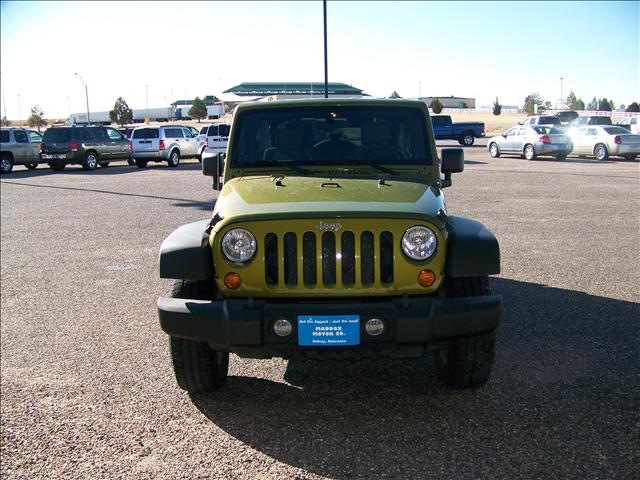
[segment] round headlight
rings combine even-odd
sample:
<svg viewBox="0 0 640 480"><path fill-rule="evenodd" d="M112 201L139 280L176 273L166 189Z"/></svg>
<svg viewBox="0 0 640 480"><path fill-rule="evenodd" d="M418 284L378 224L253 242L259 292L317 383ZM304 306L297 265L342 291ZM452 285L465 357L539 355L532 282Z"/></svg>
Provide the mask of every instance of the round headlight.
<svg viewBox="0 0 640 480"><path fill-rule="evenodd" d="M239 228L228 231L223 237L221 244L224 255L233 263L244 263L252 259L256 252L256 241L254 236L247 230L240 228Z"/></svg>
<svg viewBox="0 0 640 480"><path fill-rule="evenodd" d="M433 255L437 246L437 238L435 234L430 228L423 226L415 226L408 229L404 234L402 238L402 250L410 259L418 261L424 261Z"/></svg>

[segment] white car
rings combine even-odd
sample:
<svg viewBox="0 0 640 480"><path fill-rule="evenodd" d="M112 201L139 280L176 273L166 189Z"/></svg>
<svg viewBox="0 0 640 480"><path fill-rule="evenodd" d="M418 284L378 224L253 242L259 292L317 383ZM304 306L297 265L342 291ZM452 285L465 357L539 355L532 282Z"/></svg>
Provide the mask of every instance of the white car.
<svg viewBox="0 0 640 480"><path fill-rule="evenodd" d="M617 125L622 127L626 129L630 132L634 134L640 134L640 117L627 117L617 124Z"/></svg>
<svg viewBox="0 0 640 480"><path fill-rule="evenodd" d="M610 156L618 156L623 157L628 160L634 160L640 153L640 135L630 133L629 131L622 127L614 126L599 126L594 125L575 129L571 135L574 147L572 153L581 156L594 156L598 161L605 160Z"/></svg>

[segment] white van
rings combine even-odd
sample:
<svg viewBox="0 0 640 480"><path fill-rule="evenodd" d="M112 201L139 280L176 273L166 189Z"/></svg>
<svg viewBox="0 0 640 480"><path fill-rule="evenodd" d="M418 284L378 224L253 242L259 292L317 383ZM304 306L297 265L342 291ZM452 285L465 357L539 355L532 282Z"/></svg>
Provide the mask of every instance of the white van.
<svg viewBox="0 0 640 480"><path fill-rule="evenodd" d="M202 127L198 136L198 138L200 145L199 158L201 159L204 153L216 154L220 152L226 152L230 128L230 125L221 123L216 123Z"/></svg>

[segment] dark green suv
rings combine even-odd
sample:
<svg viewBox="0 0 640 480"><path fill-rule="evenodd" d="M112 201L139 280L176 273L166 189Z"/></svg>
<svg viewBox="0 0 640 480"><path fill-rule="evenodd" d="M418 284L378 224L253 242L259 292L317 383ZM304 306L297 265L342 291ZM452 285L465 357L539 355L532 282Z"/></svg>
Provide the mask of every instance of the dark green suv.
<svg viewBox="0 0 640 480"><path fill-rule="evenodd" d="M48 163L53 170L63 170L67 164L80 164L86 170L94 170L97 166L106 167L111 161L122 160L130 160L130 145L128 139L115 129L101 126L89 127L75 127L55 127L47 129L44 134L42 141L41 157L42 161Z"/></svg>

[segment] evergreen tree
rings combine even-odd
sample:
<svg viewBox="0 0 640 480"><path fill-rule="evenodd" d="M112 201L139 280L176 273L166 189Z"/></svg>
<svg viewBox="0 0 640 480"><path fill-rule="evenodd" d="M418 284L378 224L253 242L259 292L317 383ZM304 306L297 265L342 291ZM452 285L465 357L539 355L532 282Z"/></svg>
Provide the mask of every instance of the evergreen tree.
<svg viewBox="0 0 640 480"><path fill-rule="evenodd" d="M437 114L441 113L443 108L443 104L440 102L438 98L435 98L431 103L429 106L435 114Z"/></svg>
<svg viewBox="0 0 640 480"><path fill-rule="evenodd" d="M493 104L493 114L497 116L501 114L502 105L499 103L498 98L497 96L496 99L494 103Z"/></svg>
<svg viewBox="0 0 640 480"><path fill-rule="evenodd" d="M585 105L584 101L580 98L579 98L576 103L575 111L576 110L585 110Z"/></svg>
<svg viewBox="0 0 640 480"><path fill-rule="evenodd" d="M389 98L402 98L395 89L390 96Z"/></svg>
<svg viewBox="0 0 640 480"><path fill-rule="evenodd" d="M575 110L577 109L578 99L573 91L571 91L565 101L565 104L567 108L571 110Z"/></svg>
<svg viewBox="0 0 640 480"><path fill-rule="evenodd" d="M109 112L109 116L111 121L121 126L127 123L131 123L133 118L133 112L128 106L126 102L122 97L118 97L114 105L114 109Z"/></svg>
<svg viewBox="0 0 640 480"><path fill-rule="evenodd" d="M598 102L595 96L594 96L592 100L587 104L586 109L589 110L597 110L598 104Z"/></svg>
<svg viewBox="0 0 640 480"><path fill-rule="evenodd" d="M640 112L640 106L638 102L632 102L626 109L625 111L628 112Z"/></svg>
<svg viewBox="0 0 640 480"><path fill-rule="evenodd" d="M525 99L523 108L529 115L533 115L537 112L539 113L546 109L551 107L550 102L545 102L542 96L537 92L528 95ZM548 104L548 107L545 105Z"/></svg>
<svg viewBox="0 0 640 480"><path fill-rule="evenodd" d="M205 102L198 97L196 97L193 101L192 107L189 109L188 114L191 118L197 119L199 124L201 119L206 118L207 114L207 110Z"/></svg>
<svg viewBox="0 0 640 480"><path fill-rule="evenodd" d="M47 122L44 116L44 111L37 105L33 105L30 111L30 115L27 121L30 127L37 127L39 132L41 126L46 126Z"/></svg>

